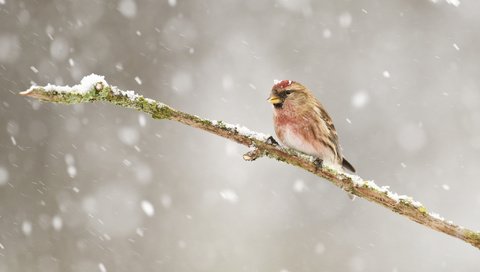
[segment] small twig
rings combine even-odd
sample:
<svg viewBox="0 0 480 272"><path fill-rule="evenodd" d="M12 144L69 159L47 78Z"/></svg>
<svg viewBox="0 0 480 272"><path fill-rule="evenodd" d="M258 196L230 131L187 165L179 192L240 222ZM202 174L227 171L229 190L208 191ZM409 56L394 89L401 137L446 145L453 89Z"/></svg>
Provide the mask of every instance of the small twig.
<svg viewBox="0 0 480 272"><path fill-rule="evenodd" d="M156 119L166 119L175 121L204 130L254 149L244 155L244 159L251 161L263 156L269 157L303 169L327 180L333 184L349 193L378 204L394 212L402 215L422 225L462 240L480 249L480 233L460 226L446 220L434 213L429 213L421 203L405 195L398 195L388 190L388 187L380 187L372 181L364 180L357 176L351 175L325 165L319 166L314 162L314 158L279 146L272 141L269 136L251 131L239 125L234 126L223 122L204 119L172 108L162 103L146 98L131 91L123 91L109 85L99 76L92 75L83 79L81 84L72 87L49 85L45 87L33 86L28 90L19 94L36 98L44 101L71 104L90 102L103 101L138 110L149 114Z"/></svg>
<svg viewBox="0 0 480 272"><path fill-rule="evenodd" d="M259 158L264 156L265 155L263 151L257 148L254 148L254 149L248 152L243 155L243 159L247 161L253 161Z"/></svg>

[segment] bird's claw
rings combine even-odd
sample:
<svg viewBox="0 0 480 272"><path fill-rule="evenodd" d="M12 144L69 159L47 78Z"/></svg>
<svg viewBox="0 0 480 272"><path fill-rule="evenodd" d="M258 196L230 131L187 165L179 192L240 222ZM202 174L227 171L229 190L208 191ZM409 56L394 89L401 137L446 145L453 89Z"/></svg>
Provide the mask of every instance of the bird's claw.
<svg viewBox="0 0 480 272"><path fill-rule="evenodd" d="M316 168L316 170L322 169L323 167L323 160L319 158L316 158L313 162Z"/></svg>
<svg viewBox="0 0 480 272"><path fill-rule="evenodd" d="M267 144L278 146L280 144L271 136L269 136L266 141Z"/></svg>

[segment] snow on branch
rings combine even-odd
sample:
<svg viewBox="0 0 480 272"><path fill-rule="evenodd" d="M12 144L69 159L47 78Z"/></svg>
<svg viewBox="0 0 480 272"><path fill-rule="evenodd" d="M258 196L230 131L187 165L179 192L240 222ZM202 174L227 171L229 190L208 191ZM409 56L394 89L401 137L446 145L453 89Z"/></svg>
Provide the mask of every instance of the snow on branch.
<svg viewBox="0 0 480 272"><path fill-rule="evenodd" d="M461 4L460 0L445 0L445 2L456 7L457 7ZM434 3L438 3L440 1L438 0L429 0Z"/></svg>
<svg viewBox="0 0 480 272"><path fill-rule="evenodd" d="M192 127L198 128L246 146L251 150L242 157L246 160L251 161L264 156L275 159L303 169L327 180L347 192L380 205L427 227L460 239L480 249L480 233L463 227L446 220L438 214L429 211L421 203L406 195L399 195L389 190L388 186L379 186L371 180L365 180L355 175L351 175L326 165L320 167L314 161L313 157L277 145L275 141L270 136L252 131L243 126L230 124L220 121L206 119L174 109L164 104L137 94L133 91L123 91L114 86L110 86L104 79L104 77L93 74L82 79L80 84L72 87L49 85L44 87L38 86L33 86L20 94L45 101L68 104L103 101L115 104L123 107L135 109L149 114L156 119L164 119L176 121Z"/></svg>

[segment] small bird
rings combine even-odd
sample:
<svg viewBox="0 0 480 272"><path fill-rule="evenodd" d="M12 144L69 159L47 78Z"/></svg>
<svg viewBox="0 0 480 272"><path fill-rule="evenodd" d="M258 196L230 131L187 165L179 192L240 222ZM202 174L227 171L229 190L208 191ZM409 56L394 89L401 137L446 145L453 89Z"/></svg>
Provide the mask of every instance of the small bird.
<svg viewBox="0 0 480 272"><path fill-rule="evenodd" d="M301 152L315 157L322 162L327 162L337 167L341 167L355 173L355 168L342 156L337 134L332 120L321 103L315 97L310 90L298 82L287 80L283 80L275 84L272 88L268 101L273 104L274 124L276 134L283 145Z"/></svg>

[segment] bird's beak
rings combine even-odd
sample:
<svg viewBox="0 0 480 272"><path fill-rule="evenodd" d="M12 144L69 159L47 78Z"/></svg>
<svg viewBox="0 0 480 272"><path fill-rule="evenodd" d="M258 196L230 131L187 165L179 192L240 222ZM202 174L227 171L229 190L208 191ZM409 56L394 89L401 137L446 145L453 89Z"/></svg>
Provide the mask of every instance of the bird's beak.
<svg viewBox="0 0 480 272"><path fill-rule="evenodd" d="M274 94L272 94L272 96L271 94L267 100L268 101L272 104L278 104L282 102L279 96L278 96Z"/></svg>

